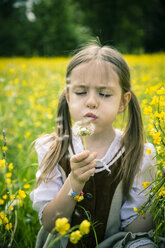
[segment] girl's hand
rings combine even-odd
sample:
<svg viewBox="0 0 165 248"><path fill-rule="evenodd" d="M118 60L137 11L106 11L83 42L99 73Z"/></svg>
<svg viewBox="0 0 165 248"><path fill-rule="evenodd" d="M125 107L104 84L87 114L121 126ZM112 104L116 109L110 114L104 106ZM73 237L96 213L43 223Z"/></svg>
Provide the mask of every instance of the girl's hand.
<svg viewBox="0 0 165 248"><path fill-rule="evenodd" d="M89 180L90 176L91 176L94 174L95 170L96 162L95 160L97 156L97 153L93 152L94 153L90 153L89 151L85 151L79 154L73 155L70 160L71 170L71 176L75 182L75 183L77 182L79 184L84 184Z"/></svg>

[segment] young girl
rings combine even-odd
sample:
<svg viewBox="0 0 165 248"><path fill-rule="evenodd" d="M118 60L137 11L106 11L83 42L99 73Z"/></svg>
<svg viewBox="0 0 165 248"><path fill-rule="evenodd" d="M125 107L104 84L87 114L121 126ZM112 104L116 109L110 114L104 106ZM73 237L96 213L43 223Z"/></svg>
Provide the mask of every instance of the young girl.
<svg viewBox="0 0 165 248"><path fill-rule="evenodd" d="M144 144L143 139L143 129L140 108L136 97L131 88L130 79L130 74L128 66L119 52L107 46L101 46L93 44L84 48L73 57L68 66L66 76L66 88L62 94L59 102L57 124L57 133L39 138L36 143L36 149L40 166L36 174L38 186L32 191L31 196L34 209L39 212L39 218L43 226L39 233L37 241L36 247L48 247L49 242L54 238L53 234L49 234L54 227L56 218L65 217L69 218L72 225L79 224L83 219L87 219L84 210L79 206L83 206L92 220L99 223L96 229L99 247L153 247L153 233L148 231L152 229L152 218L147 214L145 220L132 209L137 208L146 201L145 193L140 193L143 190L142 183L146 181L151 182L154 178L154 171L152 167L155 163L155 150L152 144ZM72 122L83 121L83 123L92 123L96 129L91 136L86 136L86 141L87 151L84 147L83 139L72 131ZM128 105L128 122L124 132L113 127L113 123L118 114L126 110ZM91 248L96 246L95 239L92 231L75 247L86 247ZM62 239L53 247L74 247L67 239ZM84 198L81 202L77 202L70 194L74 191L78 196L83 190ZM151 154L147 156L146 149L151 149Z"/></svg>

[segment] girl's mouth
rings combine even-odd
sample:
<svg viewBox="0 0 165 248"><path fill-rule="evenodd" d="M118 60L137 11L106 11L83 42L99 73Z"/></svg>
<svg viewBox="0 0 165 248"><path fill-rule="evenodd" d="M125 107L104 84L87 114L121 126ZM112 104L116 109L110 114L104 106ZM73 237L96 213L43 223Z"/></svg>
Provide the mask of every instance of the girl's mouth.
<svg viewBox="0 0 165 248"><path fill-rule="evenodd" d="M83 116L86 118L90 118L92 120L96 120L98 118L95 114L91 113L88 113Z"/></svg>

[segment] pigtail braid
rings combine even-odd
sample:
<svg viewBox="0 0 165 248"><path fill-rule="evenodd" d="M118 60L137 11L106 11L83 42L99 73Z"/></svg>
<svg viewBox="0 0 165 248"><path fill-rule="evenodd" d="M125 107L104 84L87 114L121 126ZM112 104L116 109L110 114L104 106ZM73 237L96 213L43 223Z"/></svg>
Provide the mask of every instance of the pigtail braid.
<svg viewBox="0 0 165 248"><path fill-rule="evenodd" d="M58 121L57 130L59 142L60 151L58 161L60 161L63 157L67 151L69 146L72 142L71 123L71 119L69 111L69 108L66 99L65 93L63 92L61 96L59 101L57 113Z"/></svg>
<svg viewBox="0 0 165 248"><path fill-rule="evenodd" d="M59 100L59 102L57 112L57 134L52 134L51 137L52 143L48 151L43 159L41 164L40 167L44 166L43 170L40 177L39 177L37 181L37 185L38 185L43 181L49 181L53 178L51 177L47 178L53 170L55 165L62 159L67 152L68 150L69 144L72 144L71 131L71 120L68 105L66 100L65 93L63 92Z"/></svg>
<svg viewBox="0 0 165 248"><path fill-rule="evenodd" d="M141 112L139 104L136 96L131 90L131 97L132 95L128 108L128 121L125 132L123 138L123 144L125 148L125 153L122 164L123 164L122 168L123 182L123 190L125 195L129 197L129 192L133 182L136 173L137 173L143 154L144 145L143 136L143 126Z"/></svg>

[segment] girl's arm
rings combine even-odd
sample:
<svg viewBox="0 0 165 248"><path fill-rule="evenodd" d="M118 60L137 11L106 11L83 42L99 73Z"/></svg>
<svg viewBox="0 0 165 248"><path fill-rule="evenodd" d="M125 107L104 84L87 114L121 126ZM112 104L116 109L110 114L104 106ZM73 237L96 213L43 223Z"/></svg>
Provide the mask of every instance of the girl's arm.
<svg viewBox="0 0 165 248"><path fill-rule="evenodd" d="M144 215L140 215L133 221L127 226L124 229L124 231L129 232L129 231L134 233L137 232L147 232L151 230L154 226L153 222L152 217L149 213L145 213Z"/></svg>
<svg viewBox="0 0 165 248"><path fill-rule="evenodd" d="M55 198L47 204L43 211L42 218L42 222L45 229L49 232L54 228L56 219L62 217L70 218L74 210L76 203L76 201L70 196L68 194L71 188L78 194L80 194L85 184L89 179L90 177L95 171L96 162L95 159L98 155L95 153L90 154L88 150L77 155L75 155L71 158L70 162L71 168L71 172L69 176L66 180L64 184L59 192Z"/></svg>
<svg viewBox="0 0 165 248"><path fill-rule="evenodd" d="M144 215L140 215L133 221L127 226L124 229L124 231L129 232L127 231L134 232L146 232L154 228L154 224L153 219L150 213L145 213ZM162 172L162 177L165 177L165 167L164 165Z"/></svg>

